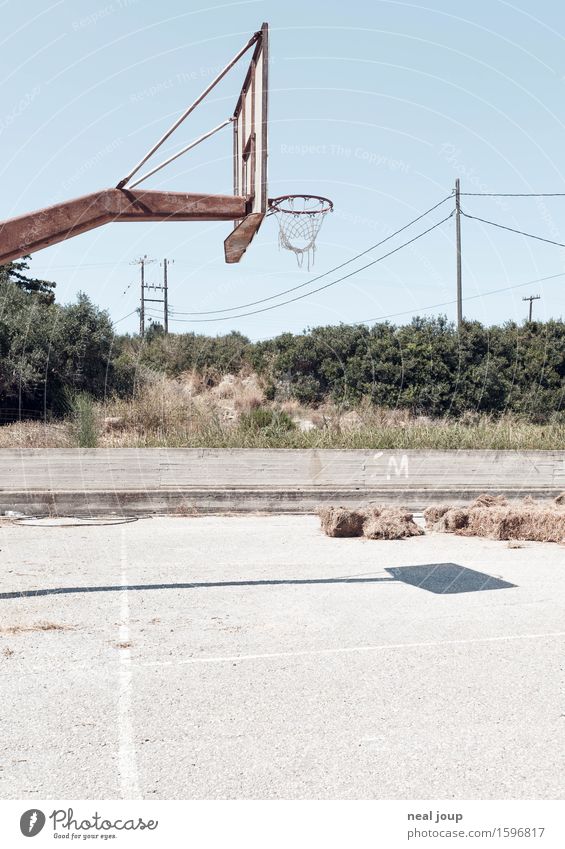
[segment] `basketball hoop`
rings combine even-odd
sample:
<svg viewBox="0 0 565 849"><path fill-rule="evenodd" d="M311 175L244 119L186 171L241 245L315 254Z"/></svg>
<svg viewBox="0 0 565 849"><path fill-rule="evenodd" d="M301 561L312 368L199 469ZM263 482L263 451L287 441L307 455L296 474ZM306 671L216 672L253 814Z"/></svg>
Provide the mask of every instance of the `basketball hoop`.
<svg viewBox="0 0 565 849"><path fill-rule="evenodd" d="M309 271L314 262L317 237L327 213L333 210L333 202L325 197L306 195L286 195L269 200L270 210L276 215L279 226L279 247L295 253L299 267L302 267L305 254L307 257L307 266Z"/></svg>

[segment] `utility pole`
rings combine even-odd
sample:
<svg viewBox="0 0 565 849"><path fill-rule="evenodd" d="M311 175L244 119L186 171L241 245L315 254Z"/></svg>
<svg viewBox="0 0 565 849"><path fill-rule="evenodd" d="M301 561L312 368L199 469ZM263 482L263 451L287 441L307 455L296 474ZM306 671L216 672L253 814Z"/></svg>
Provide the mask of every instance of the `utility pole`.
<svg viewBox="0 0 565 849"><path fill-rule="evenodd" d="M455 184L456 223L456 258L457 280L457 324L458 330L461 330L463 320L462 303L462 271L461 248L461 216L460 193L460 181L457 177Z"/></svg>
<svg viewBox="0 0 565 849"><path fill-rule="evenodd" d="M154 303L163 304L163 315L164 319L163 324L165 335L168 331L168 262L174 262L174 260L163 259L163 285L159 285L152 283L147 283L145 279L145 266L158 260L148 259L146 254L143 258L138 259L132 264L139 264L141 271L141 294L140 317L140 336L143 338L145 334L145 305L148 303ZM146 293L147 291L163 293L162 297L148 297Z"/></svg>
<svg viewBox="0 0 565 849"><path fill-rule="evenodd" d="M534 296L527 296L522 298L523 301L529 301L529 316L528 320L530 324L532 321L532 304L533 300L538 300L542 296L536 295Z"/></svg>
<svg viewBox="0 0 565 849"><path fill-rule="evenodd" d="M163 299L164 305L164 330L166 336L168 333L168 267L168 261L166 257L163 261L163 285L164 295Z"/></svg>
<svg viewBox="0 0 565 849"><path fill-rule="evenodd" d="M132 264L140 266L140 328L139 330L141 339L144 337L145 329L145 301L148 300L145 296L145 289L148 288L145 283L145 266L155 262L155 260L151 260L147 258L147 255L145 255L132 263Z"/></svg>
<svg viewBox="0 0 565 849"><path fill-rule="evenodd" d="M144 290L145 286L144 277L145 262L147 258L145 254L145 257L140 260L141 288L140 307L140 337L143 338L144 336L145 320L145 313Z"/></svg>

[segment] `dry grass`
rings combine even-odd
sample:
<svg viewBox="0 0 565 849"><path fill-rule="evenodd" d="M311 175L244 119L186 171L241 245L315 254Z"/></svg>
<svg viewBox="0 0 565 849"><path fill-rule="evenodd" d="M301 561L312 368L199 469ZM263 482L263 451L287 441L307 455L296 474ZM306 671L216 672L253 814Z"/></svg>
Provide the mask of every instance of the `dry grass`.
<svg viewBox="0 0 565 849"><path fill-rule="evenodd" d="M427 527L432 527L438 523L443 516L447 513L450 508L450 505L432 505L424 510L424 517Z"/></svg>
<svg viewBox="0 0 565 849"><path fill-rule="evenodd" d="M210 390L210 394L220 399L231 401L231 405L233 409L239 412L247 412L262 405L265 399L264 392L261 382L257 375L253 374L242 375L232 375L228 374L223 376L219 384Z"/></svg>
<svg viewBox="0 0 565 849"><path fill-rule="evenodd" d="M63 424L56 424L31 421L24 421L0 426L0 448L64 448L73 447L73 442L67 426Z"/></svg>
<svg viewBox="0 0 565 849"><path fill-rule="evenodd" d="M513 539L546 542L560 542L565 540L565 512L549 509L520 507L516 508L508 507L472 511L468 527L463 530L462 534L472 536L486 536L493 539L508 540Z"/></svg>
<svg viewBox="0 0 565 849"><path fill-rule="evenodd" d="M364 511L358 510L353 510L342 507L323 507L318 511L320 516L322 530L327 536L334 537L357 537L362 535L363 531L363 525L366 517Z"/></svg>
<svg viewBox="0 0 565 849"><path fill-rule="evenodd" d="M416 419L403 424L389 423L382 426L364 421L354 428L343 429L328 411L299 407L292 418L314 423L314 428L272 432L250 431L239 427L239 415L254 408L256 401L252 395L234 399L219 399L207 393L195 397L178 395L164 388L161 397L154 398L158 388L143 390L132 402L116 402L106 406L105 415L125 415L126 423L123 430L102 435L100 446L145 447L275 448L323 449L327 448L393 450L426 449L449 450L476 449L517 450L565 450L565 426L556 424L543 426L506 419L495 421L487 417L475 424L465 425L458 421L445 419L421 422ZM288 405L269 404L272 409L282 409Z"/></svg>
<svg viewBox="0 0 565 849"><path fill-rule="evenodd" d="M13 635L23 633L58 631L65 631L74 630L75 627L47 621L42 621L29 625L17 625L0 627L0 634L8 634Z"/></svg>
<svg viewBox="0 0 565 849"><path fill-rule="evenodd" d="M115 400L106 404L104 408L105 417L121 419L122 425L119 433L109 433L106 438L110 443L139 435L160 435L191 427L195 412L195 402L189 389L181 382L150 374L145 379L131 400Z"/></svg>
<svg viewBox="0 0 565 849"><path fill-rule="evenodd" d="M366 517L363 527L363 535L369 539L379 539L394 540L423 535L425 531L413 521L413 514L401 508L389 507L373 507L366 510Z"/></svg>
<svg viewBox="0 0 565 849"><path fill-rule="evenodd" d="M517 540L561 543L565 540L565 509L559 504L548 506L526 498L521 504L509 505L503 497L482 495L468 507L440 508L428 508L424 514L427 527L437 532L452 533L462 536L474 536L500 540Z"/></svg>
<svg viewBox="0 0 565 849"><path fill-rule="evenodd" d="M96 444L102 447L300 448L391 449L435 449L442 450L473 449L550 450L565 449L565 425L559 423L539 425L521 421L511 415L496 419L486 415L463 416L459 419L433 419L422 416L412 416L406 411L379 408L364 400L353 412L330 402L311 409L294 400L277 403L266 402L261 379L254 374L226 375L215 385L201 375L191 372L174 379L147 371L142 377L133 399L116 399L95 405L95 419L100 425ZM0 426L0 447L41 448L77 447L78 442L71 422L38 423L30 421ZM240 426L240 417L260 407L287 412L299 426L291 430L277 429L251 430Z"/></svg>
<svg viewBox="0 0 565 849"><path fill-rule="evenodd" d="M471 504L471 508L486 507L503 506L507 506L507 499L502 495L495 495L484 493L478 496Z"/></svg>
<svg viewBox="0 0 565 849"><path fill-rule="evenodd" d="M401 508L381 506L372 506L365 509L352 509L341 507L324 507L319 510L322 531L329 537L355 537L364 536L369 539L401 539L421 535L425 532L414 522L412 513Z"/></svg>

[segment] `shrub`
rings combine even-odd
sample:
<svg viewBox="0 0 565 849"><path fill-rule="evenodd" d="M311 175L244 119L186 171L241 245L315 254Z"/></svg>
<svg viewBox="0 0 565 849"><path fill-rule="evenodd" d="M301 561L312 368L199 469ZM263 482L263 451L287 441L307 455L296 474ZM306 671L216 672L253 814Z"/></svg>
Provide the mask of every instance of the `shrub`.
<svg viewBox="0 0 565 849"><path fill-rule="evenodd" d="M97 447L99 435L99 425L96 411L91 397L86 392L72 396L70 404L72 413L71 422L71 429L74 440L79 448L93 448Z"/></svg>
<svg viewBox="0 0 565 849"><path fill-rule="evenodd" d="M287 432L295 429L295 424L292 419L286 412L263 407L257 407L241 415L239 424L241 429L245 431L252 432L267 431L272 434L277 433Z"/></svg>
<svg viewBox="0 0 565 849"><path fill-rule="evenodd" d="M41 293L31 294L8 282L0 283L0 416L6 421L40 416L46 419L52 414L59 415L68 411L68 393L77 394L86 393L93 398L100 399L115 393L126 394L131 391L135 370L134 363L123 358L121 341L116 340L108 313L93 305L85 295L79 294L75 303L63 306L53 303Z"/></svg>

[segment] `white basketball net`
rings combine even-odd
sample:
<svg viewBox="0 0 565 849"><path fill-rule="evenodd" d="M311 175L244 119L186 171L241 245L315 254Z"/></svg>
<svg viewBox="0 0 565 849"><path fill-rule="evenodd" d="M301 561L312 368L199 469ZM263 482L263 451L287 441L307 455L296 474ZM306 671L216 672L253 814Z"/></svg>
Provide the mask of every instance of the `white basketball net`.
<svg viewBox="0 0 565 849"><path fill-rule="evenodd" d="M331 202L324 198L311 196L290 196L282 198L276 198L271 201L271 208L276 215L279 227L279 248L292 251L296 256L299 267L303 266L304 259L306 255L308 271L314 264L316 245L316 240L326 215L333 208Z"/></svg>

